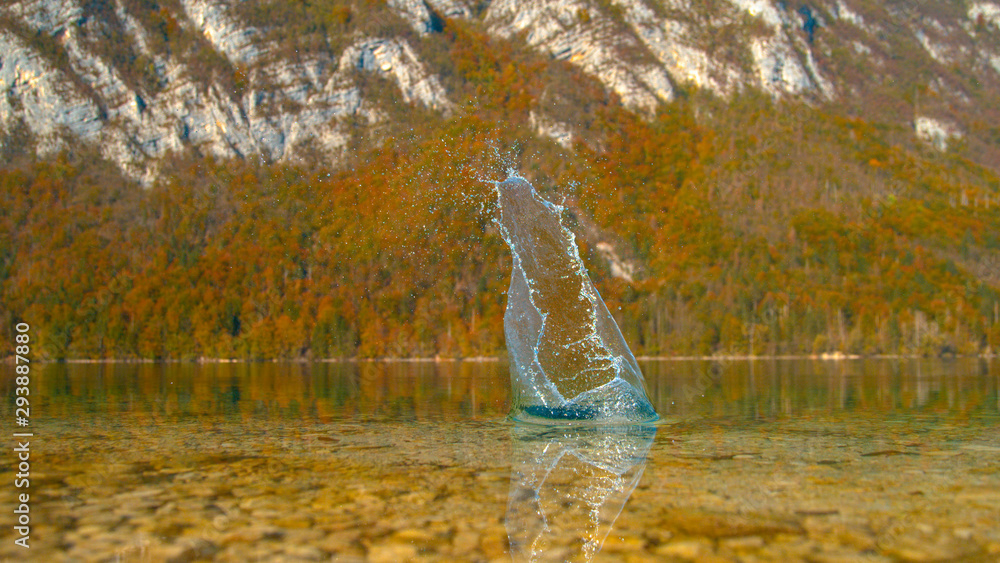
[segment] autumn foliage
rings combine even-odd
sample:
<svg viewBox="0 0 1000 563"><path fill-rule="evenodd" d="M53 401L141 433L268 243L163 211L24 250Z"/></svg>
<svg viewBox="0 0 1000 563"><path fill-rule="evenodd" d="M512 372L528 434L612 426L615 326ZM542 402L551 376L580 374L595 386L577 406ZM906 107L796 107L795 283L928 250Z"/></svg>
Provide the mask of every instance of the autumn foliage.
<svg viewBox="0 0 1000 563"><path fill-rule="evenodd" d="M748 92L727 103L692 92L651 118L628 113L600 86L561 63L537 58L449 21L440 58L454 61L444 83L462 108L449 118L413 111L410 122L358 141L354 152L334 167L320 162L274 163L220 161L188 153L166 161L161 181L142 189L85 152L7 164L0 171L0 354L10 354L14 323L29 322L41 355L48 358L295 358L443 356L464 357L503 354L503 313L511 259L492 222L489 177L501 180L504 170L495 153L509 159L549 197L564 202L594 279L636 355L857 353L862 354L969 354L1000 350L1000 183L995 172L954 153L937 154L914 143L901 128L841 116L835 109L779 103ZM534 135L530 114L543 108L552 115L579 106L577 145L568 151ZM621 258L638 266L633 282L614 277L595 244L610 241ZM555 78L559 88L545 89L540 77Z"/></svg>

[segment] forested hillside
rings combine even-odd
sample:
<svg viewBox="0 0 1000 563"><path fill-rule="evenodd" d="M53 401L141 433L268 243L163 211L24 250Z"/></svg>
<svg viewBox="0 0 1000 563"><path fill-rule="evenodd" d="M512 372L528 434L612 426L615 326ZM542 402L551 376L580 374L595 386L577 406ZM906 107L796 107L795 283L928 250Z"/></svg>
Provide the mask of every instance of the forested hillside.
<svg viewBox="0 0 1000 563"><path fill-rule="evenodd" d="M47 156L31 150L34 134L24 128L8 131L0 174L0 355L13 353L13 325L29 322L38 355L47 358L195 358L468 357L504 354L503 313L511 259L493 223L491 180L500 180L510 164L547 197L564 203L593 277L636 355L786 354L982 354L1000 350L1000 181L994 160L997 129L985 126L937 147L915 135L912 122L901 117L914 103L879 114L851 99L790 99L750 86L725 96L689 84L648 112L629 107L600 78L518 40L491 35L472 21L441 17L432 38L413 38L428 72L438 77L450 104L447 111L401 100L399 86L359 68L351 71L361 97L380 109L377 122L355 124L336 158L316 148L285 159L218 155L185 145L158 158L155 179L129 173L90 143L70 143ZM541 114L554 123L573 123L572 136L540 134ZM347 20L333 12L324 26L349 25ZM271 41L291 41L291 37L271 29Z"/></svg>

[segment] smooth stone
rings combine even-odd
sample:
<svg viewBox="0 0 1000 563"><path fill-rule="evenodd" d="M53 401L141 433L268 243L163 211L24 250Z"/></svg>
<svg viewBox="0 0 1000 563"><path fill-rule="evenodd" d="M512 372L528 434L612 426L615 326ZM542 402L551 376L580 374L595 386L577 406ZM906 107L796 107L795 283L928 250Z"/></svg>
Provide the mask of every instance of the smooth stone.
<svg viewBox="0 0 1000 563"><path fill-rule="evenodd" d="M953 530L953 535L958 539L965 541L971 540L975 534L974 530L961 528Z"/></svg>
<svg viewBox="0 0 1000 563"><path fill-rule="evenodd" d="M162 495L166 490L162 488L155 488L151 489L141 489L120 493L114 496L114 500L121 502L128 502L133 500L140 499Z"/></svg>
<svg viewBox="0 0 1000 563"><path fill-rule="evenodd" d="M217 515L212 518L211 523L214 530L219 531L224 531L230 528L233 522L228 516L224 515Z"/></svg>
<svg viewBox="0 0 1000 563"><path fill-rule="evenodd" d="M271 560L273 556L280 554L279 546L265 543L251 545L243 544L236 544L229 546L220 553L216 555L216 560L238 562L247 562L266 561ZM282 560L281 556L273 558L278 560Z"/></svg>
<svg viewBox="0 0 1000 563"><path fill-rule="evenodd" d="M746 536L742 537L725 538L720 540L720 546L735 551L755 550L764 546L764 541L762 537L758 536Z"/></svg>
<svg viewBox="0 0 1000 563"><path fill-rule="evenodd" d="M644 531L644 535L651 541L658 544L663 544L673 538L674 534L670 531L657 528L652 528Z"/></svg>
<svg viewBox="0 0 1000 563"><path fill-rule="evenodd" d="M84 538L97 535L106 532L109 528L108 526L97 524L86 524L78 527L71 533L79 537ZM117 524L120 520L120 516L113 519Z"/></svg>
<svg viewBox="0 0 1000 563"><path fill-rule="evenodd" d="M920 538L909 535L905 535L895 538L893 542L880 546L884 554L906 561L916 562L956 560L967 554L966 552L973 546L956 544L954 539L948 538L945 543L934 542L924 536Z"/></svg>
<svg viewBox="0 0 1000 563"><path fill-rule="evenodd" d="M411 543L423 546L432 545L430 544L436 543L436 538L431 534L425 531L411 528L412 529L406 529L395 532L392 537L393 540L405 543Z"/></svg>
<svg viewBox="0 0 1000 563"><path fill-rule="evenodd" d="M282 513L279 513L273 517L273 524L282 528L295 529L305 529L310 528L313 524L313 519L306 515L294 515L282 516ZM255 511L253 516L257 517L257 511Z"/></svg>
<svg viewBox="0 0 1000 563"><path fill-rule="evenodd" d="M456 555L470 552L478 548L480 542L480 538L479 534L469 531L463 531L455 534L452 540L452 546Z"/></svg>
<svg viewBox="0 0 1000 563"><path fill-rule="evenodd" d="M637 552L644 550L646 546L646 542L640 538L633 536L620 536L616 535L612 532L605 540L602 550L602 552L615 553Z"/></svg>
<svg viewBox="0 0 1000 563"><path fill-rule="evenodd" d="M213 487L205 485L199 485L186 488L187 495L204 498L212 498L218 495L217 490Z"/></svg>
<svg viewBox="0 0 1000 563"><path fill-rule="evenodd" d="M163 516L171 514L177 512L177 502L170 501L157 508L153 513L157 516Z"/></svg>
<svg viewBox="0 0 1000 563"><path fill-rule="evenodd" d="M876 540L875 536L865 530L847 527L836 529L836 537L839 542L843 544L864 552L876 549Z"/></svg>
<svg viewBox="0 0 1000 563"><path fill-rule="evenodd" d="M319 548L332 553L339 553L354 548L356 542L360 537L360 531L356 529L334 532L315 542L315 545Z"/></svg>
<svg viewBox="0 0 1000 563"><path fill-rule="evenodd" d="M125 516L121 514L117 514L110 511L102 513L94 514L80 520L81 528L92 526L97 526L104 529L109 529L113 528L125 520Z"/></svg>
<svg viewBox="0 0 1000 563"><path fill-rule="evenodd" d="M281 539L284 535L284 531L274 526L253 525L251 526L236 530L224 536L224 543L228 544L233 542L252 543L258 542L265 539Z"/></svg>
<svg viewBox="0 0 1000 563"><path fill-rule="evenodd" d="M433 501L436 495L433 493L425 491L406 492L394 501L412 507L419 506L423 506Z"/></svg>
<svg viewBox="0 0 1000 563"><path fill-rule="evenodd" d="M317 561L326 559L326 555L321 550L316 547L308 545L286 544L283 547L285 555L289 556L295 560Z"/></svg>
<svg viewBox="0 0 1000 563"><path fill-rule="evenodd" d="M839 544L848 546L861 551L867 551L876 549L876 537L865 530L838 524L832 524L824 517L808 517L803 520L802 525L806 529L808 537L825 544Z"/></svg>
<svg viewBox="0 0 1000 563"><path fill-rule="evenodd" d="M282 541L286 544L304 545L309 544L315 544L327 535L323 530L312 528L307 529L291 529L285 530L285 534Z"/></svg>
<svg viewBox="0 0 1000 563"><path fill-rule="evenodd" d="M286 504L270 496L256 496L247 498L238 503L238 507L242 510L249 512L259 509L266 509L279 510L287 506Z"/></svg>
<svg viewBox="0 0 1000 563"><path fill-rule="evenodd" d="M380 545L370 546L368 553L368 561L371 563L399 563L411 560L417 556L417 550L416 546L406 544L390 543Z"/></svg>
<svg viewBox="0 0 1000 563"><path fill-rule="evenodd" d="M781 561L798 560L803 560L811 554L819 551L819 544L813 540L805 539L800 536L795 536L787 534L777 534L764 546L759 551L757 555L763 560Z"/></svg>
<svg viewBox="0 0 1000 563"><path fill-rule="evenodd" d="M756 535L768 535L776 533L800 533L804 531L797 522L778 519L765 515L757 515L747 516L724 513L718 513L699 511L691 511L671 510L666 513L661 527L682 532L690 536L697 536L709 538L715 538Z"/></svg>
<svg viewBox="0 0 1000 563"><path fill-rule="evenodd" d="M659 546L654 550L657 555L668 556L691 560L696 560L703 555L713 552L711 543L705 540L678 540Z"/></svg>
<svg viewBox="0 0 1000 563"><path fill-rule="evenodd" d="M246 497L253 498L263 498L259 496L268 493L263 488L258 485L251 485L247 486L234 487L229 491L232 496L238 498L242 498Z"/></svg>
<svg viewBox="0 0 1000 563"><path fill-rule="evenodd" d="M891 563L893 560L887 557L868 553L861 553L839 550L835 551L826 551L809 555L809 561L819 563Z"/></svg>
<svg viewBox="0 0 1000 563"><path fill-rule="evenodd" d="M212 558L218 551L218 547L214 544L202 539L185 539L173 544L152 544L147 551L149 560L156 561L162 561L166 563L185 563Z"/></svg>
<svg viewBox="0 0 1000 563"><path fill-rule="evenodd" d="M480 543L480 549L487 558L492 559L496 559L505 557L509 558L509 548L507 532L503 526L491 527L483 531Z"/></svg>
<svg viewBox="0 0 1000 563"><path fill-rule="evenodd" d="M160 522L161 518L154 515L144 515L131 518L128 523L138 532L150 534L154 533Z"/></svg>

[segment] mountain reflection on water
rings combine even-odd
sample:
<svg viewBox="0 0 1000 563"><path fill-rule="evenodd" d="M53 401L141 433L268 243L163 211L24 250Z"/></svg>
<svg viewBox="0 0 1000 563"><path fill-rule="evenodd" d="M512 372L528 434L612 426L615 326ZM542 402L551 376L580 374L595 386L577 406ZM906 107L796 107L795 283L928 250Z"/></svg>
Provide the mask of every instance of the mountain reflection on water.
<svg viewBox="0 0 1000 563"><path fill-rule="evenodd" d="M592 560L840 561L995 560L1000 548L1000 360L761 361L640 361L650 398L663 422L633 434L631 428L528 429L504 422L509 408L508 366L501 362L390 362L206 364L45 364L32 368L31 503L35 560L401 561ZM9 529L0 531L0 558L21 559ZM0 388L14 398L12 366L1 367ZM14 456L0 456L0 473L13 482ZM13 512L12 495L0 499L0 511ZM14 401L0 404L3 417L13 418Z"/></svg>

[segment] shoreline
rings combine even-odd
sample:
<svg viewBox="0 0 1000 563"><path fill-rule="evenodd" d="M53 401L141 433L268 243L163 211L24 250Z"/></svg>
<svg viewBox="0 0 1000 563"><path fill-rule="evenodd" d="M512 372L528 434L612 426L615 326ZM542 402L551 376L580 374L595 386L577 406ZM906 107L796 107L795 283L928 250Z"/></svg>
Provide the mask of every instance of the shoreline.
<svg viewBox="0 0 1000 563"><path fill-rule="evenodd" d="M400 358L394 357L375 358L271 359L204 358L188 359L170 359L101 358L95 359L79 358L56 360L36 360L36 363L99 364L160 364L175 363L179 364L274 363L433 363L490 363L506 361L502 356L476 356L463 358L437 357ZM996 359L1000 358L1000 354L988 353L965 355L931 356L912 354L886 354L864 355L836 353L778 355L722 355L700 356L636 356L636 360L641 362L670 361L684 362L693 361L737 362L754 361L797 361L806 360L828 362L871 360L919 360ZM2 359L0 363L13 364L16 356L10 356Z"/></svg>

